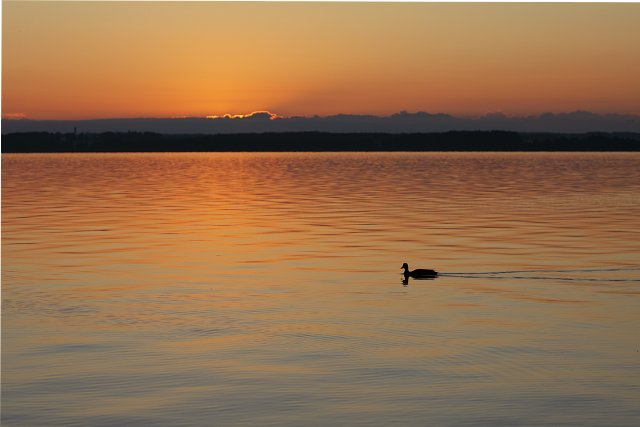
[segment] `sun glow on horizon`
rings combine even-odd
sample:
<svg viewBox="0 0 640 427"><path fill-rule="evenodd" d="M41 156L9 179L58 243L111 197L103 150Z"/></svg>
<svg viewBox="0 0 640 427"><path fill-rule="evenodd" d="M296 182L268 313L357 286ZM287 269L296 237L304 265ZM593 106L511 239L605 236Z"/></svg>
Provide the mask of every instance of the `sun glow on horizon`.
<svg viewBox="0 0 640 427"><path fill-rule="evenodd" d="M284 117L266 110L260 110L258 111L254 111L250 113L246 114L231 114L227 113L222 115L207 115L206 118L209 119L239 119L256 118L260 118L272 120L284 118Z"/></svg>

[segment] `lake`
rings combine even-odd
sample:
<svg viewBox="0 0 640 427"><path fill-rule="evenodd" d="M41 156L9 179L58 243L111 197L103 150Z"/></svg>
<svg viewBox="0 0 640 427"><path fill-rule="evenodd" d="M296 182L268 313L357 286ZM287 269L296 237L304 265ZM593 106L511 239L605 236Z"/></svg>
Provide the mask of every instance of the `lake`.
<svg viewBox="0 0 640 427"><path fill-rule="evenodd" d="M640 153L143 153L139 154L2 154L2 424L8 426L117 426L122 425L215 426L409 426L542 425L565 426L637 426L640 413ZM437 279L402 281L402 262L413 268L433 268L442 273Z"/></svg>

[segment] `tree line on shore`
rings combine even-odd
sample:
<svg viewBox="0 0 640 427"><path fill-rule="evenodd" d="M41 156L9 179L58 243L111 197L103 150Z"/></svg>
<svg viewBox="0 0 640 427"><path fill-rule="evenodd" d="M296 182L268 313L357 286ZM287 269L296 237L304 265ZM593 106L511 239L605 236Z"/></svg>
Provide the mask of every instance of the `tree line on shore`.
<svg viewBox="0 0 640 427"><path fill-rule="evenodd" d="M190 134L180 135L143 132L67 133L29 132L4 134L2 140L2 153L104 152L265 152L394 151L640 151L640 133L596 133L574 134L546 133L525 133L505 131L451 131L438 133L345 133L299 132L225 134Z"/></svg>

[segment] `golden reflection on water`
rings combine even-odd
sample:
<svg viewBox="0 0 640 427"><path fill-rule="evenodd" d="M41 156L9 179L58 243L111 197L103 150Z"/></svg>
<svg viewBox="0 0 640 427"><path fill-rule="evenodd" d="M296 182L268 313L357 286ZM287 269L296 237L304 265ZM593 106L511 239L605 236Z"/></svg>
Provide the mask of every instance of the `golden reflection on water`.
<svg viewBox="0 0 640 427"><path fill-rule="evenodd" d="M326 425L461 424L633 425L640 415L637 327L640 278L640 154L388 153L265 153L209 154L167 154L3 155L2 231L3 425L228 424ZM437 280L411 280L402 286L401 263L444 272Z"/></svg>

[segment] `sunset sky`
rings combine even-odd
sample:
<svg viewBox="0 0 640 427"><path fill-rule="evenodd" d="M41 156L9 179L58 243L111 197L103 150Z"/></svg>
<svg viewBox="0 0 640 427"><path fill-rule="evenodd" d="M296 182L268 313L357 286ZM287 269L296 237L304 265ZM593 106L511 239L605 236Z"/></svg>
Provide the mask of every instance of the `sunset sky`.
<svg viewBox="0 0 640 427"><path fill-rule="evenodd" d="M403 110L475 116L497 111L515 115L588 110L596 113L640 113L640 4L295 3L143 2L29 2L3 1L2 112L5 117L26 117L34 119L79 119L121 117L161 117L239 114L265 109L283 116L345 113L386 115Z"/></svg>

